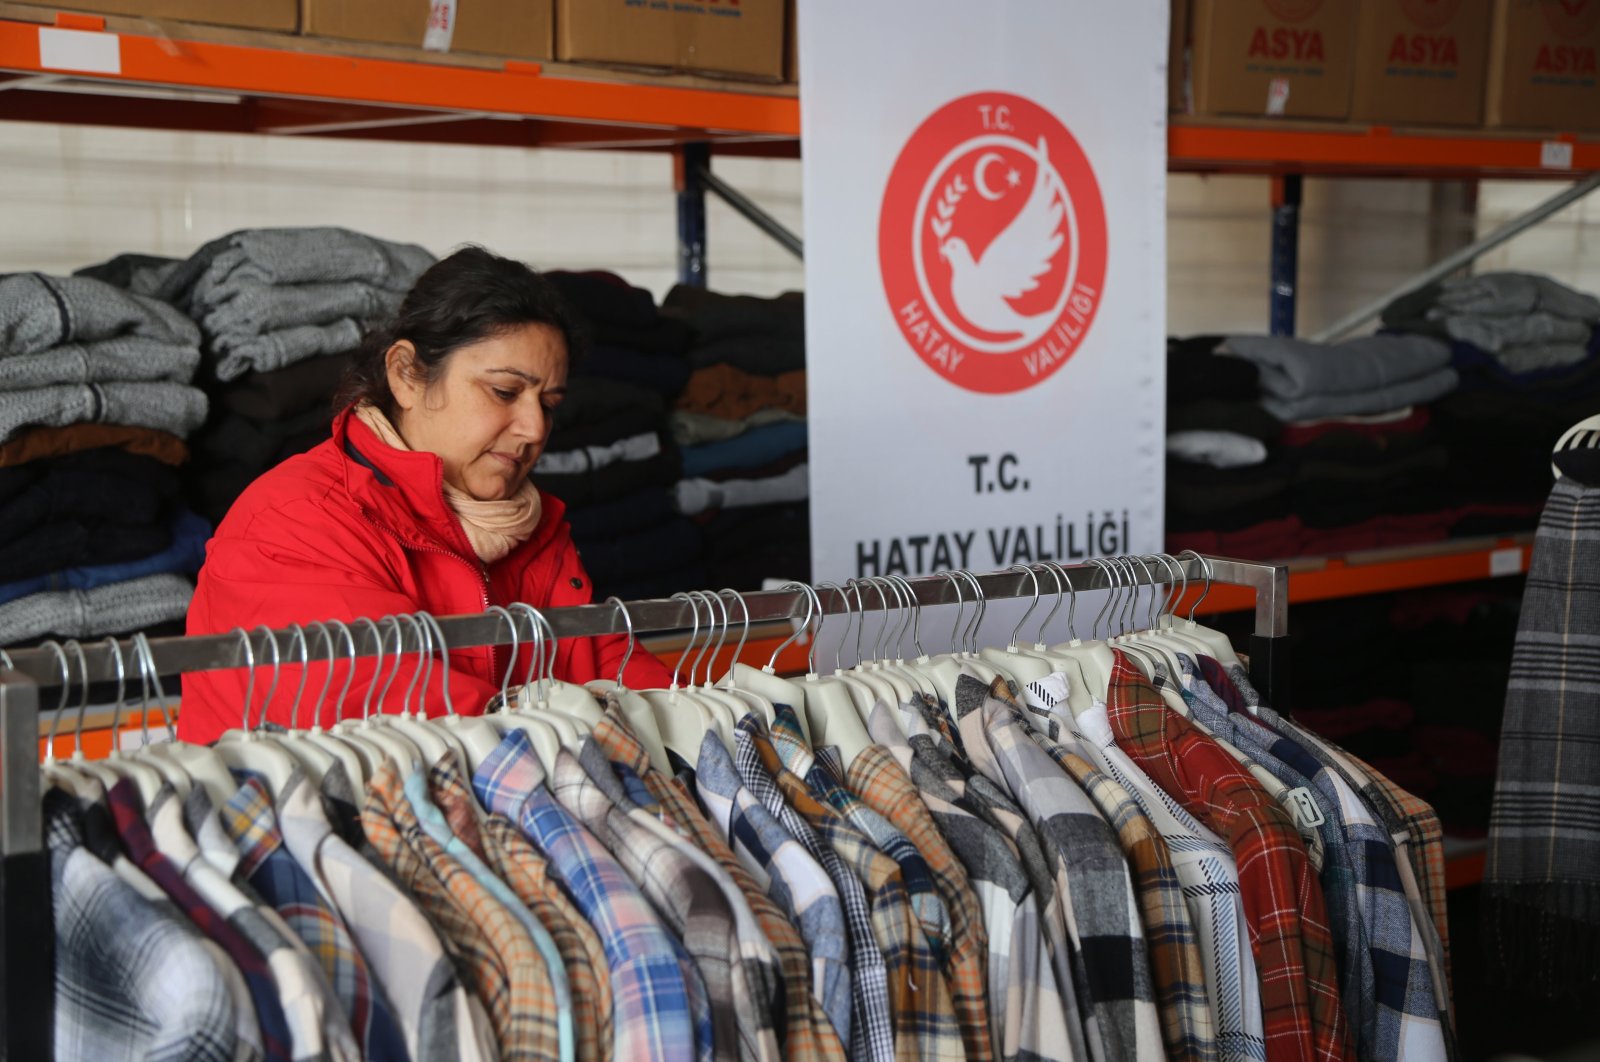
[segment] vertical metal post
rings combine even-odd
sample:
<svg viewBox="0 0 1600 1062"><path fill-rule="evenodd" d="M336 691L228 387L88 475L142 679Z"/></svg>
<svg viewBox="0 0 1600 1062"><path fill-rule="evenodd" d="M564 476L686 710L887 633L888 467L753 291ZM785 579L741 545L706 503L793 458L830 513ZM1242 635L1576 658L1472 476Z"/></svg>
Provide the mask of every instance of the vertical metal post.
<svg viewBox="0 0 1600 1062"><path fill-rule="evenodd" d="M1298 251L1300 216L1302 197L1302 178L1298 173L1272 177L1271 287L1270 300L1270 333L1274 335L1293 336L1295 331L1298 273Z"/></svg>
<svg viewBox="0 0 1600 1062"><path fill-rule="evenodd" d="M1288 600L1288 568L1280 565L1274 567L1266 584L1257 586L1255 630L1249 640L1250 664L1250 679L1266 704L1285 715L1289 714L1292 702L1291 671L1291 645L1287 622Z"/></svg>
<svg viewBox="0 0 1600 1062"><path fill-rule="evenodd" d="M29 678L9 670L0 671L0 1009L0 1042L7 1060L52 1058L54 1010L54 941L50 863L43 845L38 758L38 686Z"/></svg>
<svg viewBox="0 0 1600 1062"><path fill-rule="evenodd" d="M708 169L710 158L710 145L704 142L681 144L674 153L679 243L679 282L687 286L705 288L708 283L706 258L707 244L705 187L701 175Z"/></svg>

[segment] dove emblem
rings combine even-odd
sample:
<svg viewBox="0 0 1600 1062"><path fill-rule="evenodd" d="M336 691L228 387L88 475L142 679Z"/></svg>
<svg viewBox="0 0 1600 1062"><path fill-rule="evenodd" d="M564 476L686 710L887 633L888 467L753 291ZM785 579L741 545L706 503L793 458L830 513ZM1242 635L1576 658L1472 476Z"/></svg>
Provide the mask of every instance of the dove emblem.
<svg viewBox="0 0 1600 1062"><path fill-rule="evenodd" d="M955 99L934 112L908 139L891 172L879 218L879 258L889 305L904 338L927 365L959 386L991 394L1022 390L1046 379L1072 356L1094 319L1105 277L1107 237L1104 207L1095 175L1079 143L1054 115L1024 97L991 91Z"/></svg>
<svg viewBox="0 0 1600 1062"><path fill-rule="evenodd" d="M1044 140L1037 143L1038 163L1032 189L1024 206L976 260L966 241L958 236L944 236L938 251L948 261L951 271L950 292L956 307L964 318L986 332L1004 336L1022 336L1022 342L1033 342L1048 329L1054 317L1047 311L1024 316L1008 302L1036 289L1066 241L1061 229L1065 212L1060 177L1049 164ZM936 234L940 236L941 218L929 219ZM949 222L941 223L947 233Z"/></svg>

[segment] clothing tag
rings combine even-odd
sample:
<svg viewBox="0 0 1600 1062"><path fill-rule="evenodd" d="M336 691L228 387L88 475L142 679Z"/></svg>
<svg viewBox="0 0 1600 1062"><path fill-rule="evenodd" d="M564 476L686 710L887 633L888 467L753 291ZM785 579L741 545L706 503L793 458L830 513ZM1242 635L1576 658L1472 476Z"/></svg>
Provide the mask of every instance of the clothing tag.
<svg viewBox="0 0 1600 1062"><path fill-rule="evenodd" d="M1265 114L1272 116L1280 116L1285 113L1290 94L1290 84L1288 78L1275 78L1270 81Z"/></svg>
<svg viewBox="0 0 1600 1062"><path fill-rule="evenodd" d="M427 25L422 45L425 51L450 52L457 13L457 0L431 0Z"/></svg>
<svg viewBox="0 0 1600 1062"><path fill-rule="evenodd" d="M1315 829L1324 824L1325 820L1310 791L1305 787L1297 787L1289 791L1289 799L1297 825L1303 829Z"/></svg>

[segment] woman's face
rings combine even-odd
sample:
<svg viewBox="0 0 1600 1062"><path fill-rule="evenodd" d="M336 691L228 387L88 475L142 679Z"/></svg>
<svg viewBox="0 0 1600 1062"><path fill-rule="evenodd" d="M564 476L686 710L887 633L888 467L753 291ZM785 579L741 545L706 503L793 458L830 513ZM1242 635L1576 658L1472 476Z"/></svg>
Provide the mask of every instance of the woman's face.
<svg viewBox="0 0 1600 1062"><path fill-rule="evenodd" d="M530 324L455 350L446 360L443 373L432 385L425 385L408 370L416 353L410 342L402 340L389 349L387 360L389 383L397 405L396 428L412 449L441 457L445 482L482 501L509 499L520 489L548 440L552 412L566 394L567 352L561 332L546 324Z"/></svg>

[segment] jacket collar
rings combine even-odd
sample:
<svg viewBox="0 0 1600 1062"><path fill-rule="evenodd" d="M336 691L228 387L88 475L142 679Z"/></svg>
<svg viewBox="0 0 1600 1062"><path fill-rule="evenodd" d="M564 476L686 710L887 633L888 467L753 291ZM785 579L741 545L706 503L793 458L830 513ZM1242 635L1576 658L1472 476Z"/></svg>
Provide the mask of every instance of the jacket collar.
<svg viewBox="0 0 1600 1062"><path fill-rule="evenodd" d="M397 450L381 440L348 409L337 414L332 425L332 439L342 460L345 487L367 515L409 547L428 550L444 549L476 563L475 555L457 517L444 499L442 460L434 453ZM531 537L498 564L538 551L554 536L564 516L565 506L561 501L541 491L541 518Z"/></svg>

